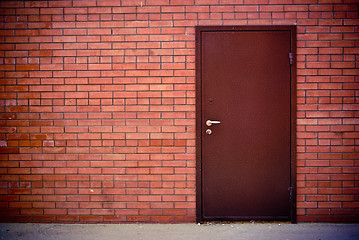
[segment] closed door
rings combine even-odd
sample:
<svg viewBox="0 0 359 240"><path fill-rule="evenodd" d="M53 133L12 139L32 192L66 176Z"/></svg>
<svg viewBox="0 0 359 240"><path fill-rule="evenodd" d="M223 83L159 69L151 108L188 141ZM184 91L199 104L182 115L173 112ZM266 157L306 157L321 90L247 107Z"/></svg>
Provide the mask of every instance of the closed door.
<svg viewBox="0 0 359 240"><path fill-rule="evenodd" d="M293 192L295 181L294 149L295 133L295 100L293 54L293 38L295 29L291 27L197 27L197 142L197 202L197 220L293 220L295 214Z"/></svg>

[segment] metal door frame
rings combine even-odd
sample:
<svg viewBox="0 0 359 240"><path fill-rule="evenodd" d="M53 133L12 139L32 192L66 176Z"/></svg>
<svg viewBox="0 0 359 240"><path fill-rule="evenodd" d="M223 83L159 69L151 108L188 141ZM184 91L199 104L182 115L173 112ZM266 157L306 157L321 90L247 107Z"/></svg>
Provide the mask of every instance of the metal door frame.
<svg viewBox="0 0 359 240"><path fill-rule="evenodd" d="M196 26L195 30L196 34L196 40L195 44L196 48L196 121L196 221L200 222L208 219L203 219L202 183L202 130L204 118L202 111L202 59L201 52L202 32L214 32L237 31L290 31L291 37L291 51L293 60L291 66L291 108L290 118L291 116L290 139L291 139L290 146L291 151L290 162L291 169L290 170L291 188L290 221L294 223L296 222L296 26L292 25L285 25L281 26Z"/></svg>

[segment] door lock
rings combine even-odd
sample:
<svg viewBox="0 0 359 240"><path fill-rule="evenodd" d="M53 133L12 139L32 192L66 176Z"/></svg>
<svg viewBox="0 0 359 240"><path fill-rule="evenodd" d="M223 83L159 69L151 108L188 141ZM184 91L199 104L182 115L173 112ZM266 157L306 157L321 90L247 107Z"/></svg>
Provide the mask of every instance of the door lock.
<svg viewBox="0 0 359 240"><path fill-rule="evenodd" d="M207 135L211 135L212 134L212 130L211 129L207 129L206 132Z"/></svg>
<svg viewBox="0 0 359 240"><path fill-rule="evenodd" d="M214 124L219 124L222 122L218 121L207 120L206 123L207 126L212 126Z"/></svg>

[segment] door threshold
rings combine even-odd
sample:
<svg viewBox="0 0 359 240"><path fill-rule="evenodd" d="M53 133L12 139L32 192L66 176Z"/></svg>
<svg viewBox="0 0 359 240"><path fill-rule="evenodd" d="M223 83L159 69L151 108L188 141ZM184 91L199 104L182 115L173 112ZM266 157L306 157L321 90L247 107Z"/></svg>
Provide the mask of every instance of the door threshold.
<svg viewBox="0 0 359 240"><path fill-rule="evenodd" d="M285 224L296 224L295 222L287 221L267 221L255 220L247 221L249 220L246 220L242 221L206 221L198 222L198 225L221 225L238 224L280 224L278 225Z"/></svg>

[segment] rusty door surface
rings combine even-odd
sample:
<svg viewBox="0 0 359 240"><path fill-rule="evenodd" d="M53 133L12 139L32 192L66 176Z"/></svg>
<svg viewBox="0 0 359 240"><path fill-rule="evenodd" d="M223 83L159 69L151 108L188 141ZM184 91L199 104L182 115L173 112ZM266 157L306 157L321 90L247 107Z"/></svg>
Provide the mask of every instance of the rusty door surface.
<svg viewBox="0 0 359 240"><path fill-rule="evenodd" d="M293 28L258 28L202 27L197 27L197 99L197 138L198 158L197 173L197 210L197 220L294 220L293 188L295 176L292 164L294 160L293 134L295 122L291 109L293 105L293 83L292 79L293 49Z"/></svg>

